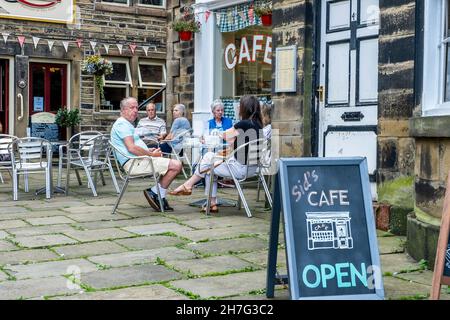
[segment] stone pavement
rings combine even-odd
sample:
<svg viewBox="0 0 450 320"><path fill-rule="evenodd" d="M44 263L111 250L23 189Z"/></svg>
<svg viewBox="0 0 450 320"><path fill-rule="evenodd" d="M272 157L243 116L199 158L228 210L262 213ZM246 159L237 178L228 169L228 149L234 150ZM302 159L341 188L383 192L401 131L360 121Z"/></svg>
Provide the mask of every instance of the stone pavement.
<svg viewBox="0 0 450 320"><path fill-rule="evenodd" d="M169 202L175 206L176 211L162 214L155 212L150 208L141 191L146 186L142 183L130 184L116 215L111 215L111 209L116 197L108 177L106 186L99 186L98 197L94 198L86 185L77 187L75 180L69 196L57 195L50 199L21 191L17 202L12 201L11 180L6 176L6 184L0 184L0 299L244 299L265 299L266 271L270 211L265 210L263 201L256 202L256 189L247 189L245 193L255 216L250 219L246 217L244 210L238 211L236 207L220 208L220 212L207 218L197 208L189 206L190 202L203 198L203 189L195 189L192 196L182 197L169 197ZM432 272L425 269L425 263L417 263L404 253L405 238L378 231L378 236L385 290L387 299L426 299L429 294ZM286 287L278 286L275 292L276 299L289 299ZM286 273L284 250L280 250L278 261L280 273ZM236 199L236 192L232 189L219 189L221 197ZM42 179L32 177L30 182L32 191L42 186ZM444 288L442 299L450 299L450 294Z"/></svg>

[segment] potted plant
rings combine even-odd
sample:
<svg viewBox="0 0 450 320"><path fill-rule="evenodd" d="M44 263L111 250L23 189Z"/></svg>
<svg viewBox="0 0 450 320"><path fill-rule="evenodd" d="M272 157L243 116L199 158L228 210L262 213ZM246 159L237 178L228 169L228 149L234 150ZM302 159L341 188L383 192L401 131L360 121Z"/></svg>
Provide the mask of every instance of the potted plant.
<svg viewBox="0 0 450 320"><path fill-rule="evenodd" d="M68 110L65 106L57 110L55 119L55 123L59 126L63 128L69 128L71 132L69 133L69 137L72 135L74 131L74 127L78 125L79 124L81 120L81 116L79 110L80 109L75 109Z"/></svg>
<svg viewBox="0 0 450 320"><path fill-rule="evenodd" d="M82 63L82 70L85 74L94 75L95 84L99 91L101 100L104 100L104 93L103 89L104 83L104 76L111 74L113 72L113 68L112 63L108 60L103 58L98 55L92 55L85 58Z"/></svg>
<svg viewBox="0 0 450 320"><path fill-rule="evenodd" d="M270 2L265 2L267 3L263 3L255 8L255 14L260 17L262 22L263 26L270 26L272 23L272 3Z"/></svg>
<svg viewBox="0 0 450 320"><path fill-rule="evenodd" d="M180 18L173 21L171 26L173 30L179 33L180 40L185 41L190 41L192 38L192 33L196 33L200 31L201 22L195 20L195 18L191 11L192 10L185 9L184 12Z"/></svg>

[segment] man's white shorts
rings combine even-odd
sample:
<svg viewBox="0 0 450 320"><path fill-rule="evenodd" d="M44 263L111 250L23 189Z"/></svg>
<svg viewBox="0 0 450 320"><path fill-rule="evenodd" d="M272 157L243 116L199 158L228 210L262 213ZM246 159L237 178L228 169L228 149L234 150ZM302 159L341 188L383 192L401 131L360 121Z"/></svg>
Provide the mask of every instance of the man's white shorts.
<svg viewBox="0 0 450 320"><path fill-rule="evenodd" d="M131 174L132 175L154 174L153 173L149 159L136 159L133 166ZM168 171L170 159L161 157L153 157L153 162L154 170L161 175L165 175ZM130 174L129 169L134 160L130 160L125 163L123 167L126 172Z"/></svg>

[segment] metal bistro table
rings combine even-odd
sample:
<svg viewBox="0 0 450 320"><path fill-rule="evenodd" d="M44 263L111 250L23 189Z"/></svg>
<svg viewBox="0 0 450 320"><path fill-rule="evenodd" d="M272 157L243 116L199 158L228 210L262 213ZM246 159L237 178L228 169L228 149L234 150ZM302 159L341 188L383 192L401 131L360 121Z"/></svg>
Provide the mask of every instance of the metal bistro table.
<svg viewBox="0 0 450 320"><path fill-rule="evenodd" d="M228 146L228 144L218 143L220 144L214 143L209 144L207 143L201 143L199 138L194 137L189 139L184 143L183 148L191 148L191 160L192 166L191 171L194 172L193 168L197 165L199 165L203 157L203 151L205 150L214 152L218 150ZM224 207L237 207L237 201L229 199L221 198L217 198L217 206ZM191 206L201 208L208 205L208 200L211 195L208 198L197 200L188 204ZM211 176L211 184L213 181L213 175L214 169L212 167ZM199 154L196 157L196 161L193 161L195 151ZM209 206L206 213L209 215Z"/></svg>
<svg viewBox="0 0 450 320"><path fill-rule="evenodd" d="M50 176L51 192L54 193L64 193L65 195L65 188L62 187L58 185L55 186L53 182L53 166L51 162L50 165ZM51 153L52 151L52 155L51 160L53 156L53 149L57 148L60 150L59 146L63 145L67 145L67 141L60 140L58 141L49 141L52 146ZM36 190L35 195L38 195L46 192L45 187Z"/></svg>

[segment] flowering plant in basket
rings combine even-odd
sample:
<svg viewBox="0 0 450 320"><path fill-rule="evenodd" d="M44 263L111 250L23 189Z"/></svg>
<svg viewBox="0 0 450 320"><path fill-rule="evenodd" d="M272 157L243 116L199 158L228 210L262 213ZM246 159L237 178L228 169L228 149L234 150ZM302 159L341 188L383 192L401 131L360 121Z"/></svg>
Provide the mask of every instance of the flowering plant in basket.
<svg viewBox="0 0 450 320"><path fill-rule="evenodd" d="M94 75L94 78L96 86L99 90L101 99L104 100L104 90L103 92L104 81L103 76L109 75L113 72L113 68L112 63L108 60L103 58L98 55L92 55L85 58L82 63L82 71L86 74Z"/></svg>

